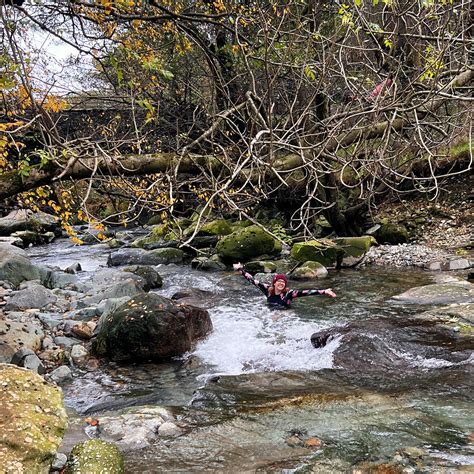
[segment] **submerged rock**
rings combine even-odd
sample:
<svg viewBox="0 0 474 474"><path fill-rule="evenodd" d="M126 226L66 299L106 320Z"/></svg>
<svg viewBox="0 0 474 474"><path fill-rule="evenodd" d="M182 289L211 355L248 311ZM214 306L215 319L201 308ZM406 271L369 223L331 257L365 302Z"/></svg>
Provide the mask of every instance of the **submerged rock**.
<svg viewBox="0 0 474 474"><path fill-rule="evenodd" d="M461 303L474 302L474 285L466 281L454 282L448 283L427 285L413 288L401 294L393 296L393 299L401 302L421 305L428 304L438 304Z"/></svg>
<svg viewBox="0 0 474 474"><path fill-rule="evenodd" d="M135 297L118 308L107 317L100 321L97 337L93 340L92 347L96 355L108 357L113 360L120 361L151 360L161 360L180 355L190 350L195 342L209 333L212 329L212 324L208 312L199 308L177 304L166 298L153 294L143 294Z"/></svg>
<svg viewBox="0 0 474 474"><path fill-rule="evenodd" d="M61 390L47 382L41 377L28 370L9 365L0 364L0 393L1 405L0 428L0 455L2 472L15 473L48 473L66 427L67 419L63 404L63 398Z"/></svg>

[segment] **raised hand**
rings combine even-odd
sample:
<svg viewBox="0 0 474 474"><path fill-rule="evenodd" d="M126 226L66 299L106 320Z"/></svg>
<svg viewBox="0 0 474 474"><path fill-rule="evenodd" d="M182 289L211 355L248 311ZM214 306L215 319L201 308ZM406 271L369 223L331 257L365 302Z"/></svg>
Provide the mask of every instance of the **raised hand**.
<svg viewBox="0 0 474 474"><path fill-rule="evenodd" d="M233 267L234 271L238 271L242 269L243 267L241 263L239 262L234 264L233 263Z"/></svg>

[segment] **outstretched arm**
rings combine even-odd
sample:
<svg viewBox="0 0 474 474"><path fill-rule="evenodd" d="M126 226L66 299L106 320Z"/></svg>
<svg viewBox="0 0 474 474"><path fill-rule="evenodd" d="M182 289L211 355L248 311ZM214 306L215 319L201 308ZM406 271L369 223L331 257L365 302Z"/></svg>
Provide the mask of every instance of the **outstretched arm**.
<svg viewBox="0 0 474 474"><path fill-rule="evenodd" d="M266 284L258 281L259 280L254 279L252 275L247 272L244 271L243 266L239 263L233 265L233 267L235 271L239 271L248 281L259 288L265 295L266 296L268 296L268 291L269 285Z"/></svg>
<svg viewBox="0 0 474 474"><path fill-rule="evenodd" d="M322 289L300 290L290 290L289 295L292 299L299 297L317 295L326 295L332 298L336 297L336 295L331 288L327 288L329 289Z"/></svg>

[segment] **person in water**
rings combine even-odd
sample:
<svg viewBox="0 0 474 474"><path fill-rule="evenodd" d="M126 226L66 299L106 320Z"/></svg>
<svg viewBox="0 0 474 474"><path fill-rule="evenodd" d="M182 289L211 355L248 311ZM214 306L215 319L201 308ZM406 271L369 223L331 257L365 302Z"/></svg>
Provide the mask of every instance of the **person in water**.
<svg viewBox="0 0 474 474"><path fill-rule="evenodd" d="M293 290L287 287L288 278L283 274L278 274L273 277L272 285L260 282L252 277L249 273L245 272L241 263L238 263L233 265L234 270L239 272L250 282L261 290L267 298L267 301L270 305L275 306L288 308L293 300L299 297L317 295L326 295L333 298L337 296L336 295L331 288L325 289L317 289Z"/></svg>

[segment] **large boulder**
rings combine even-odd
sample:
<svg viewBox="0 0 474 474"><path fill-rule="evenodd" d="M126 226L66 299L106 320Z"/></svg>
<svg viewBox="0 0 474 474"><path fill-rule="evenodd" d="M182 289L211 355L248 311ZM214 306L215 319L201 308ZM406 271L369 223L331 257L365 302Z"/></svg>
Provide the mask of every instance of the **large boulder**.
<svg viewBox="0 0 474 474"><path fill-rule="evenodd" d="M313 240L294 244L291 250L291 257L300 262L313 261L318 262L327 267L335 265L340 258L342 260L344 253L343 249L333 241L328 239L321 239L317 240Z"/></svg>
<svg viewBox="0 0 474 474"><path fill-rule="evenodd" d="M242 228L222 238L218 243L216 247L218 256L224 260L229 261L249 261L256 257L267 254L280 254L282 247L280 243L258 226L253 225L248 227Z"/></svg>
<svg viewBox="0 0 474 474"><path fill-rule="evenodd" d="M104 356L117 361L154 360L163 360L174 356L178 356L190 350L195 342L209 333L212 329L212 322L206 310L189 306L176 304L168 299L155 294L144 294L135 297L119 307L105 319L101 320L97 336L93 341L92 346L93 352L99 356Z"/></svg>
<svg viewBox="0 0 474 474"><path fill-rule="evenodd" d="M372 236L363 236L359 237L343 237L334 239L335 243L341 247L344 252L346 256L355 257L361 257L369 250L372 245L377 245L376 239Z"/></svg>
<svg viewBox="0 0 474 474"><path fill-rule="evenodd" d="M67 424L67 419L63 404L63 396L61 390L45 381L42 377L28 370L7 364L0 364L0 396L1 402L0 415L0 456L2 472L15 473L30 473L47 474L61 440Z"/></svg>
<svg viewBox="0 0 474 474"><path fill-rule="evenodd" d="M59 227L59 221L57 217L41 212L34 213L32 210L19 209L21 210L15 210L11 212L6 217L0 218L0 235L7 236L18 231L29 231L40 232L56 231Z"/></svg>
<svg viewBox="0 0 474 474"><path fill-rule="evenodd" d="M383 244L389 244L393 245L402 244L408 242L409 237L406 227L401 224L387 223L381 223L381 227L377 230L375 235L378 241Z"/></svg>
<svg viewBox="0 0 474 474"><path fill-rule="evenodd" d="M97 439L93 439L77 444L72 450L64 474L102 474L107 473L116 474L120 474L124 473L124 461L123 456L118 447L111 443Z"/></svg>
<svg viewBox="0 0 474 474"><path fill-rule="evenodd" d="M184 257L184 253L182 250L174 248L160 248L155 250L131 249L122 249L111 254L107 263L109 266L132 265L154 265L174 263L182 263Z"/></svg>
<svg viewBox="0 0 474 474"><path fill-rule="evenodd" d="M0 280L8 281L15 286L19 285L22 281L40 279L42 274L41 269L31 263L25 251L17 247L4 243L0 243Z"/></svg>
<svg viewBox="0 0 474 474"><path fill-rule="evenodd" d="M343 237L332 240L328 239L321 239L298 243L294 244L291 250L291 257L300 262L312 261L317 262L325 266L333 266L339 263L344 263L344 259L349 259L361 257L368 251L373 244L377 244L377 241L371 236L363 236L359 237Z"/></svg>

